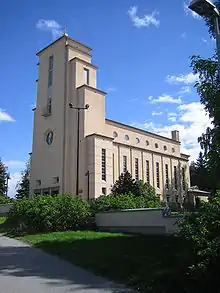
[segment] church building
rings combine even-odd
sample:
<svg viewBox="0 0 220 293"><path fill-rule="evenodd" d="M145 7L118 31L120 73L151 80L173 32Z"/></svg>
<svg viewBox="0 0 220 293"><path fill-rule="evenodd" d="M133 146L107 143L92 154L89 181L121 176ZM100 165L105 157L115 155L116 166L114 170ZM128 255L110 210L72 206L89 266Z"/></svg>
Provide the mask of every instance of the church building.
<svg viewBox="0 0 220 293"><path fill-rule="evenodd" d="M37 82L37 100L34 112L33 146L32 145L31 164L30 197L40 194L49 195L69 193L80 196L85 199L97 198L102 194L109 194L114 183L118 178L120 174L128 170L134 179L150 183L156 190L157 195L163 200L171 201L176 200L186 195L187 190L190 185L189 178L189 167L188 162L189 156L180 152L179 132L175 130L171 132L171 138L165 137L112 120L105 117L105 97L107 93L97 88L96 74L99 67L91 63L91 48L75 40L64 34L58 39L37 53L39 60L39 76Z"/></svg>

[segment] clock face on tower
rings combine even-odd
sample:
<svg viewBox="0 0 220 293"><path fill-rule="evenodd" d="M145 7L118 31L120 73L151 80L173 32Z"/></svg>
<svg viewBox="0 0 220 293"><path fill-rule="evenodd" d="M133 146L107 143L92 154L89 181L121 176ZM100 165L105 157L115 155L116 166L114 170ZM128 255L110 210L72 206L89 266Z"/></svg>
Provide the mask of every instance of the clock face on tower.
<svg viewBox="0 0 220 293"><path fill-rule="evenodd" d="M53 132L51 131L49 131L46 136L46 141L48 145L51 145L53 141Z"/></svg>

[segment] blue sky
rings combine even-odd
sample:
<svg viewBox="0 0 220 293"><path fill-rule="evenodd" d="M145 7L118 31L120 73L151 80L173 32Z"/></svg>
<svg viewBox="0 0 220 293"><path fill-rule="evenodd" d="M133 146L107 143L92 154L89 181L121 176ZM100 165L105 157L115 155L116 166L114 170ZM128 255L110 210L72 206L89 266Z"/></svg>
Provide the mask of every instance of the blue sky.
<svg viewBox="0 0 220 293"><path fill-rule="evenodd" d="M94 48L92 62L99 67L98 76L98 88L108 92L106 99L106 113L108 118L119 121L165 135L170 136L171 129L179 129L182 142L182 151L190 154L193 160L197 157L199 150L197 138L210 122L205 115L198 96L193 88L193 84L197 77L193 75L189 66L189 56L193 55L212 56L216 43L210 39L204 22L186 8L188 3L180 0L170 0L167 6L167 1L161 0L156 1L132 0L121 1L115 0L107 1L101 0L63 1L34 1L14 0L12 10L12 1L5 1L1 2L0 19L1 43L0 66L0 133L2 140L0 146L0 156L11 171L10 196L14 195L14 188L31 150L33 115L31 109L35 103L36 95L36 81L38 74L36 52L51 42L63 32L62 27L66 25L69 36Z"/></svg>

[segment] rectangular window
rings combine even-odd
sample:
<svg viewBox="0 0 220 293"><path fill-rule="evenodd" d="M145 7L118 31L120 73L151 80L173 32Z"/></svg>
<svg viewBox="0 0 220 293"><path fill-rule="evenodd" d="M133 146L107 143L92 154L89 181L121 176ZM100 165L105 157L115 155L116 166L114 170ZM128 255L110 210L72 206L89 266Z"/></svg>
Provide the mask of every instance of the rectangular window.
<svg viewBox="0 0 220 293"><path fill-rule="evenodd" d="M139 180L139 165L138 158L135 158L135 179L138 180Z"/></svg>
<svg viewBox="0 0 220 293"><path fill-rule="evenodd" d="M123 156L123 172L125 173L127 170L127 156Z"/></svg>
<svg viewBox="0 0 220 293"><path fill-rule="evenodd" d="M149 162L150 161L146 160L146 181L149 185L150 181L149 170Z"/></svg>
<svg viewBox="0 0 220 293"><path fill-rule="evenodd" d="M49 71L52 70L53 70L53 64L54 58L53 60L53 55L49 57Z"/></svg>
<svg viewBox="0 0 220 293"><path fill-rule="evenodd" d="M84 69L84 84L87 84L88 86L89 82L89 70L85 68Z"/></svg>
<svg viewBox="0 0 220 293"><path fill-rule="evenodd" d="M102 187L102 195L106 195L107 193L107 191L105 187Z"/></svg>
<svg viewBox="0 0 220 293"><path fill-rule="evenodd" d="M47 105L47 114L50 115L52 111L51 102L52 102L51 98L48 98Z"/></svg>
<svg viewBox="0 0 220 293"><path fill-rule="evenodd" d="M174 166L174 187L177 191L177 186L178 188L177 183L177 168L178 167Z"/></svg>
<svg viewBox="0 0 220 293"><path fill-rule="evenodd" d="M159 170L159 162L156 162L156 176L157 184L157 188L160 188L160 178L159 175L160 177Z"/></svg>
<svg viewBox="0 0 220 293"><path fill-rule="evenodd" d="M168 168L168 164L165 164L165 181L166 179L165 183L166 189L169 189L169 177Z"/></svg>
<svg viewBox="0 0 220 293"><path fill-rule="evenodd" d="M48 77L48 88L52 86L53 78L53 68L54 70L53 66L53 62L54 60L53 55L49 57L49 62Z"/></svg>
<svg viewBox="0 0 220 293"><path fill-rule="evenodd" d="M101 176L103 181L106 181L106 149L102 149L101 152Z"/></svg>
<svg viewBox="0 0 220 293"><path fill-rule="evenodd" d="M186 186L185 177L185 170L186 169L182 168L182 187L184 191L186 190Z"/></svg>

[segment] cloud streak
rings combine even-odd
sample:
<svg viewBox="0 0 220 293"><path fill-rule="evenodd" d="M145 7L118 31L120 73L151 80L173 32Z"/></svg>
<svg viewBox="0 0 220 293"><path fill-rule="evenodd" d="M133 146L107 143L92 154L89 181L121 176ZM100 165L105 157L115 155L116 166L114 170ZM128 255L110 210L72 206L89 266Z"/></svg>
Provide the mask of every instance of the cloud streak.
<svg viewBox="0 0 220 293"><path fill-rule="evenodd" d="M63 32L62 31L62 27L54 20L50 20L40 19L36 24L36 28L41 30L44 31L51 32L54 39L61 36Z"/></svg>
<svg viewBox="0 0 220 293"><path fill-rule="evenodd" d="M165 103L180 104L181 102L181 98L175 98L167 94L163 94L163 95L156 97L158 98L153 98L153 96L151 96L148 98L152 104L157 103Z"/></svg>
<svg viewBox="0 0 220 293"><path fill-rule="evenodd" d="M13 117L9 115L6 111L0 108L0 123L1 121L8 122L14 122L15 121Z"/></svg>
<svg viewBox="0 0 220 293"><path fill-rule="evenodd" d="M160 24L160 22L156 17L159 13L155 11L150 14L146 14L142 17L141 17L137 15L138 7L136 6L132 6L127 12L133 24L136 28L148 27L151 25L158 27Z"/></svg>
<svg viewBox="0 0 220 293"><path fill-rule="evenodd" d="M167 75L166 80L168 83L173 84L184 84L188 85L193 83L197 81L199 77L199 75L198 74L194 74L191 72L192 73L184 74L180 74L179 76L171 75Z"/></svg>
<svg viewBox="0 0 220 293"><path fill-rule="evenodd" d="M187 153L191 156L190 160L196 160L201 149L198 143L197 139L204 131L205 133L206 128L211 126L211 122L204 109L200 102L191 102L193 103L184 104L177 106L177 112L168 113L168 119L170 123L168 121L167 125L159 125L152 122L146 122L142 123L136 122L132 123L132 125L154 132L167 137L170 137L171 130L179 130L180 134L181 148L181 152Z"/></svg>

